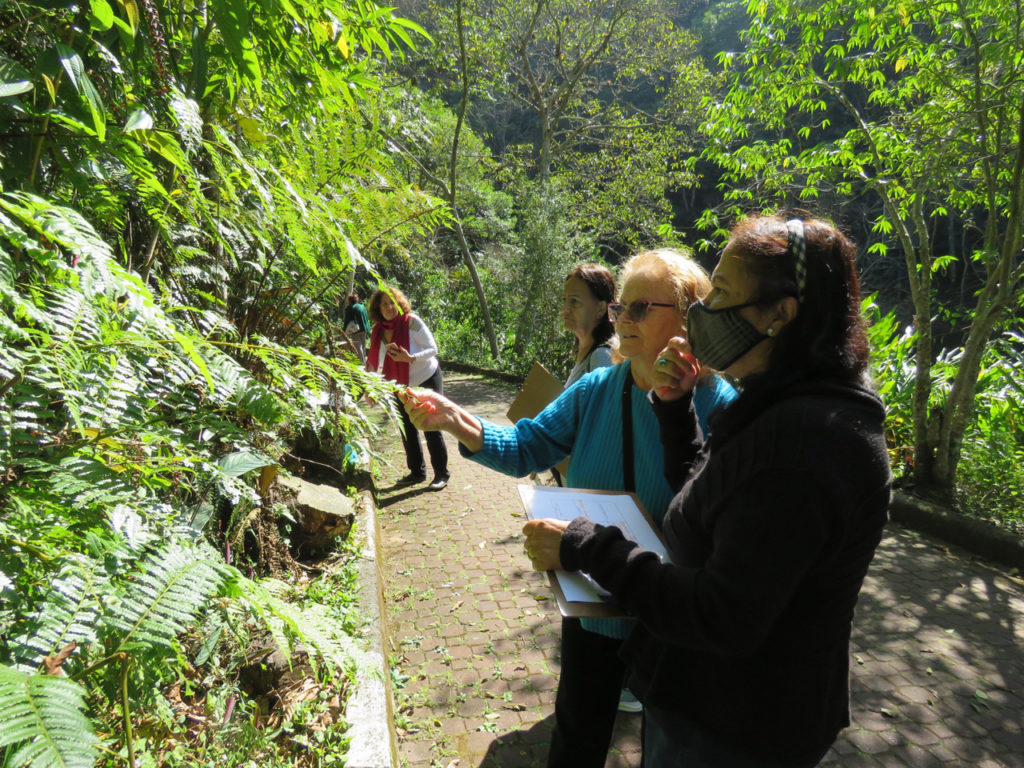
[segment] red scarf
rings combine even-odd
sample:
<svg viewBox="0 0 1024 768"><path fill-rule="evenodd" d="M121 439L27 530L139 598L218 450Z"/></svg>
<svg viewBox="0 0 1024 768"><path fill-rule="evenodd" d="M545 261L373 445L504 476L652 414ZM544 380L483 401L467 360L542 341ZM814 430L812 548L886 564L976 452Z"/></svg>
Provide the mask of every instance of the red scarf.
<svg viewBox="0 0 1024 768"><path fill-rule="evenodd" d="M409 329L410 313L395 316L391 321L381 320L374 325L371 334L371 342L366 364L367 370L375 371L386 329L392 331L391 343L394 343L409 351ZM407 386L409 382L410 363L394 361L385 351L383 362L382 373L385 378Z"/></svg>

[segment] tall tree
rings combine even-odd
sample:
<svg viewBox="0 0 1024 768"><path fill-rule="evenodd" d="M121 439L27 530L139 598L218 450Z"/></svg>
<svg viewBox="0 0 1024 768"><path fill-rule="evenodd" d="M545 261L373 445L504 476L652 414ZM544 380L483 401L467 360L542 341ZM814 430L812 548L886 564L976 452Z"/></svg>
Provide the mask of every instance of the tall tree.
<svg viewBox="0 0 1024 768"><path fill-rule="evenodd" d="M605 257L614 262L622 252L656 240L658 228L672 215L665 190L690 184L694 176L682 163L699 120L695 108L711 80L695 55L693 38L673 23L679 8L665 0L532 0L528 2L464 0L465 54L473 77L469 120L480 132L489 132L505 166L515 169L517 198L529 212L520 217L523 257L540 279L561 283L564 262L594 257L593 248L607 246L613 252ZM459 93L451 61L459 61L457 19L450 6L433 5L429 25L436 29L435 65L442 86ZM569 216L571 226L586 239L565 232L564 242L592 244L585 251L570 253L531 253L530 248L552 246L546 239L529 230L528 217L550 218L552 214ZM514 355L524 355L540 318L552 311L537 304L539 294L524 287L514 331ZM543 215L537 205L551 209Z"/></svg>
<svg viewBox="0 0 1024 768"><path fill-rule="evenodd" d="M463 142L463 132L466 127L466 113L470 96L470 76L462 8L464 0L456 0L454 11L454 21L457 43L456 70L459 96L455 114L454 126L448 134L447 169L439 168L436 155L439 149L428 140L429 149L419 146L423 143L414 139L410 142L395 134L408 133L402 125L392 125L384 130L388 138L417 168L419 175L448 203L451 213L451 226L456 238L457 247L473 283L481 313L486 337L489 343L492 359L499 360L500 352L492 321L488 302L466 234L460 209L460 162L460 146ZM438 131L430 131L431 139L437 136ZM422 156L424 148L430 153L430 157Z"/></svg>
<svg viewBox="0 0 1024 768"><path fill-rule="evenodd" d="M650 105L652 92L658 85L668 85L680 61L689 61L693 40L673 23L676 6L663 0L533 0L529 2L469 0L466 4L465 21L467 44L477 76L476 90L483 95L509 98L534 119L534 165L537 177L546 182L564 155L592 142L602 142L614 129L636 130L636 124L623 123L627 118L650 114L637 102L641 99ZM442 30L450 29L453 19L443 7L437 11Z"/></svg>
<svg viewBox="0 0 1024 768"><path fill-rule="evenodd" d="M743 52L721 55L721 63L733 72L730 90L721 102L710 107L708 156L722 166L736 206L749 205L754 180L760 204L770 195L783 202L811 199L822 193L878 196L884 211L872 225L879 238L870 250L902 253L913 303L917 364L913 411L916 482L948 491L953 486L964 432L969 423L982 358L996 325L1007 317L1024 284L1024 89L1024 7L1019 0L954 0L885 0L879 3L832 0L811 5L793 0L770 3L758 0L749 5L751 17ZM963 354L953 381L933 380L935 297L933 275L954 261L972 263L983 279L964 331ZM959 251L935 235L938 221L952 212L967 230L969 247ZM837 109L844 113L850 128L836 132L831 120Z"/></svg>

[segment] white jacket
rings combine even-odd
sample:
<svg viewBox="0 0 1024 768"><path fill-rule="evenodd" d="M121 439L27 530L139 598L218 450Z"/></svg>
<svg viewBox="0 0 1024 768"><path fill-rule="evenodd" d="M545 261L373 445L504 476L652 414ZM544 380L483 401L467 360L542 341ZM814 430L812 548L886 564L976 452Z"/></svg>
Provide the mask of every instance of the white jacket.
<svg viewBox="0 0 1024 768"><path fill-rule="evenodd" d="M409 327L409 347L408 351L413 358L410 364L409 383L413 386L419 386L433 375L440 365L437 358L438 349L433 335L421 318L414 314L410 314ZM386 350L386 343L382 338L374 370L381 371Z"/></svg>

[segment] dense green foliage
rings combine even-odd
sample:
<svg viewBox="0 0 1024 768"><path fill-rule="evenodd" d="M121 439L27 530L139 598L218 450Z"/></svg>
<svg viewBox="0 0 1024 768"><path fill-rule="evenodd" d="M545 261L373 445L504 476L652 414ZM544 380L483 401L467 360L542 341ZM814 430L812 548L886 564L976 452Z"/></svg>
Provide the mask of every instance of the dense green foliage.
<svg viewBox="0 0 1024 768"><path fill-rule="evenodd" d="M288 763L292 752L309 753L295 707L277 731L253 727L267 713L243 693L238 677L252 648L269 642L289 655L299 641L316 666L316 680L341 682L359 658L350 637L359 627L348 604L295 603L303 592L282 581L253 582L276 564L264 547L279 540L264 469L285 461L299 439L314 436L343 469L343 456L366 449L371 426L357 399L366 389L385 403L383 386L363 372L332 325L339 296L373 257L443 223L444 207L398 175L375 124L388 114L376 94L386 60L409 48L416 27L369 3L314 1L177 3L92 0L86 3L8 2L0 6L0 393L0 686L6 705L0 715L0 765L138 764ZM246 745L248 756L229 755L236 738ZM340 740L330 751L335 763L344 759Z"/></svg>
<svg viewBox="0 0 1024 768"><path fill-rule="evenodd" d="M714 80L694 53L695 37L676 22L677 8L660 0L599 1L589 2L411 3L434 36L433 44L400 68L453 107L468 99L466 122L483 138L498 167L493 179L513 198L514 227L507 238L491 243L467 233L468 242L492 288L487 292L500 345L501 366L524 373L537 357L560 366L572 337L552 340L549 334L558 330L557 295L568 266L584 261L618 262L635 251L671 239L671 206L665 193L694 183L694 176L683 160L695 148L700 102ZM457 191L460 213L472 216L479 186L468 173ZM505 275L518 273L526 278L504 282ZM556 231L542 235L536 228L542 224ZM440 153L431 159L437 165L445 156Z"/></svg>
<svg viewBox="0 0 1024 768"><path fill-rule="evenodd" d="M919 485L952 489L965 435L971 423L983 365L993 341L1018 318L1024 271L1024 93L1024 27L1019 3L984 0L957 3L907 2L866 3L836 0L810 6L802 2L749 3L750 19L742 51L721 54L720 61L732 73L727 93L710 105L705 156L721 167L732 210L771 205L813 205L819 199L836 216L865 196L879 202L868 253L901 255L914 319L916 368L913 395L914 476ZM933 364L951 356L936 343L937 278L953 268L976 284L972 308L945 315L957 348L955 373L940 398L932 395L944 382L932 377ZM704 224L714 227L717 216L709 210Z"/></svg>
<svg viewBox="0 0 1024 768"><path fill-rule="evenodd" d="M1024 492L1024 413L1020 324L1024 220L1024 26L1016 3L863 2L712 4L704 16L662 1L407 4L434 36L366 0L0 1L0 701L0 766L138 763L148 765L341 763L345 740L327 684L342 688L358 656L348 571L306 585L273 568L280 506L267 489L274 468L311 440L342 473L351 455L367 452L373 423L363 411L362 392L388 405L385 384L364 372L337 327L340 297L387 279L402 287L435 332L445 357L523 372L539 359L560 375L569 369L572 340L558 318L563 276L579 260L616 263L640 248L680 244L682 233L703 226L716 247L729 219L752 209L810 207L847 222L871 210L864 264L906 291L906 302L873 312L876 377L888 404L892 462L903 479L938 483L968 511L1019 530ZM265 710L242 689L251 645L294 650L300 642L312 659L314 692L264 729ZM705 214L687 219L671 206L686 194ZM484 340L489 313L498 356ZM725 202L705 206L715 184Z"/></svg>
<svg viewBox="0 0 1024 768"><path fill-rule="evenodd" d="M95 741L79 716L65 720L51 738L52 719L74 702L87 701L92 717L108 720L114 700L123 713L125 748L135 749L130 723L142 707L160 709L160 691L201 659L184 651L179 636L213 609L234 636L269 634L286 650L299 638L330 662L325 671L351 667L352 658L341 624L289 606L230 566L200 535L207 526L232 560L244 555L247 515L260 504L259 494L244 476L275 462L291 429L340 431L345 423L293 395L351 388L361 376L349 366L318 359L303 350L247 343L246 350L262 363L259 379L190 325L187 311L166 312L140 280L117 263L107 246L77 213L28 194L12 193L0 199L0 272L7 339L0 354L7 408L3 412L3 514L0 518L3 658L11 685L16 681L28 708L41 714L9 723L18 738L4 764L18 767L32 750L47 749L39 765L92 759ZM81 688L34 678L61 670ZM216 517L216 500L231 500L229 517ZM245 644L227 644L228 652L244 659ZM118 723L107 721L104 730L119 731ZM247 629L245 615L261 618ZM48 706L30 706L36 696ZM152 740L156 749L166 736Z"/></svg>
<svg viewBox="0 0 1024 768"><path fill-rule="evenodd" d="M974 418L964 436L963 457L958 472L956 492L953 499L959 510L973 517L993 522L1010 531L1024 534L1024 406L1024 371L1021 336L1007 330L994 341L987 352L979 379ZM905 486L914 480L914 436L912 418L917 361L913 327L901 327L893 311L883 315L871 298L865 301L865 311L870 321L874 376L887 407L887 440L898 485ZM939 357L929 370L933 381L933 406L939 406L955 381L963 351L954 350Z"/></svg>

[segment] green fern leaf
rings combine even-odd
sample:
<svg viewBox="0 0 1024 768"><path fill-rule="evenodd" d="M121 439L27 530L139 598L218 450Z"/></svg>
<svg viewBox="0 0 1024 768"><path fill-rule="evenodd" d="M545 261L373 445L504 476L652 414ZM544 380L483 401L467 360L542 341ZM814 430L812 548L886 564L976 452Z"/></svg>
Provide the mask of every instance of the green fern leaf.
<svg viewBox="0 0 1024 768"><path fill-rule="evenodd" d="M54 337L63 342L75 339L86 341L94 340L100 336L99 324L94 305L87 301L83 294L74 290L66 289L57 292L48 303L48 313L51 317Z"/></svg>
<svg viewBox="0 0 1024 768"><path fill-rule="evenodd" d="M6 666L0 666L0 700L5 704L0 710L0 748L11 747L15 751L5 760L5 765L17 768L89 768L95 764L98 740L82 710L84 691L79 685L61 677L26 674Z"/></svg>
<svg viewBox="0 0 1024 768"><path fill-rule="evenodd" d="M112 627L121 633L116 651L145 650L155 646L173 649L176 636L185 630L224 582L224 573L216 567L209 554L197 547L175 543L153 553L143 562L129 593L110 611L106 619Z"/></svg>
<svg viewBox="0 0 1024 768"><path fill-rule="evenodd" d="M52 581L51 586L36 613L28 623L27 631L13 640L15 660L27 665L38 666L46 655L52 655L72 642L80 644L93 642L96 638L96 620L101 611L100 596L109 590L107 579L95 563L84 557L77 557L64 567Z"/></svg>
<svg viewBox="0 0 1024 768"><path fill-rule="evenodd" d="M22 460L26 471L38 475L41 486L48 484L50 492L64 497L80 507L92 505L110 505L137 502L143 493L129 474L116 472L98 461L82 456L73 456L63 460L55 468L54 463L26 458Z"/></svg>
<svg viewBox="0 0 1024 768"><path fill-rule="evenodd" d="M288 590L288 585L278 581L268 579L259 584L239 576L234 583L235 590L243 600L242 608L262 621L279 649L289 656L296 643L301 643L306 646L312 661L318 657L327 663L329 674L338 670L349 671L354 669L361 655L353 639L338 628L336 620L328 615L323 606L310 606L303 608L285 601L279 595Z"/></svg>

